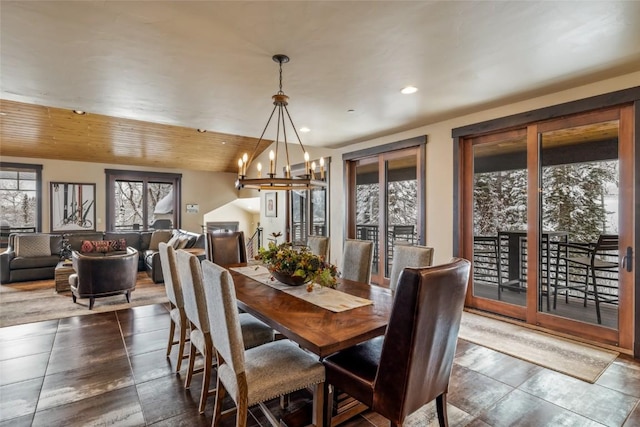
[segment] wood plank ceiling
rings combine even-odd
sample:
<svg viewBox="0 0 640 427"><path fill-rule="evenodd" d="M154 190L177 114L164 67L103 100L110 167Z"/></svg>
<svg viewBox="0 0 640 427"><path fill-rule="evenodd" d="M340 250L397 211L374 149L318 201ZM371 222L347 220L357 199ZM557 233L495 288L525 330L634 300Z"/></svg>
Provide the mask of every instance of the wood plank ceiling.
<svg viewBox="0 0 640 427"><path fill-rule="evenodd" d="M8 156L92 162L136 166L222 172L237 172L237 162L243 153L252 153L259 139L208 131L202 134L196 129L93 114L78 115L71 110L0 100L0 156ZM257 156L273 142L264 140L259 143Z"/></svg>

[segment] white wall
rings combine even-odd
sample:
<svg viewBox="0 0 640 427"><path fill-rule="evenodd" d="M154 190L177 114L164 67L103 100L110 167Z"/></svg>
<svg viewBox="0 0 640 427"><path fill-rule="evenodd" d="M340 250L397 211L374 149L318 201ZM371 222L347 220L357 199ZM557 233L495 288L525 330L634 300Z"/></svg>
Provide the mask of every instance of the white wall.
<svg viewBox="0 0 640 427"><path fill-rule="evenodd" d="M204 225L208 222L239 222L238 230L244 232L246 239L250 238L256 230L260 218L260 214L253 214L232 203L229 203L210 212L204 215Z"/></svg>

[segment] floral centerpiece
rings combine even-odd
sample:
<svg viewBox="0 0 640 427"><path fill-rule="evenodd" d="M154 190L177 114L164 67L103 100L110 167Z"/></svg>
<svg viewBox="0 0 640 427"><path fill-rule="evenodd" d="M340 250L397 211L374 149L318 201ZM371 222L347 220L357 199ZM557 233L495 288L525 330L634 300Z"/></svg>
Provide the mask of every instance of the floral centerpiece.
<svg viewBox="0 0 640 427"><path fill-rule="evenodd" d="M307 283L307 291L313 290L313 283L332 288L336 288L338 272L336 266L324 261L323 257L314 254L306 247L295 248L289 243L283 243L278 245L270 241L267 248L259 248L259 257L278 281L292 285L301 285Z"/></svg>

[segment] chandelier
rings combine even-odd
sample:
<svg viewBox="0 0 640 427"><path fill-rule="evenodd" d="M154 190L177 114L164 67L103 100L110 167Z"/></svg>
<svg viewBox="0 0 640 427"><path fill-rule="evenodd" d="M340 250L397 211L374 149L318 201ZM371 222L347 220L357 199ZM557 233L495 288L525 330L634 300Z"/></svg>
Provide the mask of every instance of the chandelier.
<svg viewBox="0 0 640 427"><path fill-rule="evenodd" d="M284 190L322 188L326 187L324 158L319 158L319 175L315 162L310 162L308 153L302 143L287 107L289 97L282 91L282 64L289 62L289 56L278 54L271 58L279 64L279 91L272 96L274 107L251 156L246 153L238 160L238 178L236 182L236 189L245 188L263 190ZM276 126L275 151L271 150L269 154L269 166L264 178L262 174L262 164L258 162L256 166L257 178L247 178L247 172L257 152L259 146L274 116L276 116ZM291 165L289 159L288 136L286 126L288 120L302 152L304 160L304 173L299 176L292 177ZM284 175L279 177L276 173L278 162L279 145L281 141L284 145L285 157Z"/></svg>

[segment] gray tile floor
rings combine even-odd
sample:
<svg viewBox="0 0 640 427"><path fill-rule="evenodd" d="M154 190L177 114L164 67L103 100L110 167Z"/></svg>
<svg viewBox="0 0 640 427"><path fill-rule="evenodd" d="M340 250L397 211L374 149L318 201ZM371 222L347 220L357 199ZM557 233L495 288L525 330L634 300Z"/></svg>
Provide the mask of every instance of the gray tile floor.
<svg viewBox="0 0 640 427"><path fill-rule="evenodd" d="M0 426L83 426L87 425L160 426L210 426L214 399L208 401L206 414L200 416L197 411L201 379L196 375L189 391L183 388L183 378L172 373L177 351L167 360L165 352L169 323L168 311L164 305L153 305L120 311L0 328ZM460 340L451 380L449 398L449 419L452 426L640 426L640 362L620 356L593 385L474 344ZM388 421L370 410L344 423L346 427L388 426ZM412 427L434 425L432 404L407 418L405 425ZM251 410L249 426L267 425L258 410ZM307 396L300 394L292 404L292 409ZM223 425L234 425L232 418ZM271 403L272 408L277 409L276 401Z"/></svg>

